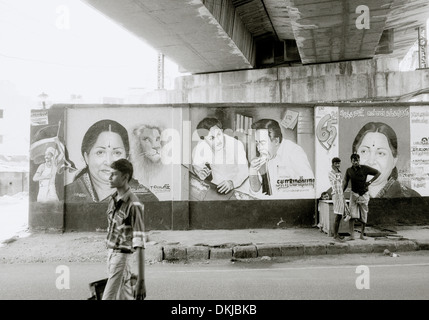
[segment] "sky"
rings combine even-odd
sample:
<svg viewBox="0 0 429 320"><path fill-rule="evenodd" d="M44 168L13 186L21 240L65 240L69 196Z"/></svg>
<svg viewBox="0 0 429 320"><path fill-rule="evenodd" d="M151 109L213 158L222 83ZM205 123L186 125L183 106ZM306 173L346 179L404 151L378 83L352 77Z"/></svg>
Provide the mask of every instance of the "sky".
<svg viewBox="0 0 429 320"><path fill-rule="evenodd" d="M119 97L127 93L129 88L138 88L157 89L157 53L152 47L82 1L76 0L0 0L0 79L12 82L20 93L26 96L36 97L43 92L47 93L51 99L56 101L67 99L73 94L83 96L86 102L99 102L100 96ZM166 77L179 75L177 66L167 58L165 63Z"/></svg>
<svg viewBox="0 0 429 320"><path fill-rule="evenodd" d="M0 117L0 154L13 155L27 155L29 148L30 110L41 107L40 95L46 92L48 105L54 103L70 103L72 95L82 97L81 103L102 103L104 98L125 98L130 95L130 88L140 88L139 92L157 90L157 66L158 52L143 40L138 38L107 17L80 0L0 0L0 110L3 110L3 118ZM165 57L165 89L173 89L174 78L183 74L179 73L177 65Z"/></svg>

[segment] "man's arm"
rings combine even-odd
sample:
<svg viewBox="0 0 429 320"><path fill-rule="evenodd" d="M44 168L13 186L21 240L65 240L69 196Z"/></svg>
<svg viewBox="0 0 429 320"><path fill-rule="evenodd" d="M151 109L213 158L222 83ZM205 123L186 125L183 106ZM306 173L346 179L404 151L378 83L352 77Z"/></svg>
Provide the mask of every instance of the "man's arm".
<svg viewBox="0 0 429 320"><path fill-rule="evenodd" d="M348 185L350 179L349 172L347 169L346 172L343 183L343 192L345 191Z"/></svg>
<svg viewBox="0 0 429 320"><path fill-rule="evenodd" d="M341 174L339 173L335 173L334 171L330 171L329 174L328 174L331 186L332 194L340 194L343 186L342 183Z"/></svg>
<svg viewBox="0 0 429 320"><path fill-rule="evenodd" d="M47 178L47 176L43 176L42 173L44 169L44 164L41 164L38 168L34 176L33 177L33 181L39 181Z"/></svg>
<svg viewBox="0 0 429 320"><path fill-rule="evenodd" d="M332 171L331 170L328 174L328 176L330 183L331 187L334 187L336 182L337 179L338 181L336 174Z"/></svg>
<svg viewBox="0 0 429 320"><path fill-rule="evenodd" d="M136 292L135 296L136 300L144 300L146 296L145 282L144 271L144 260L145 262L144 248L142 247L137 247L137 261L138 267L137 265L138 270L138 274L136 286Z"/></svg>
<svg viewBox="0 0 429 320"><path fill-rule="evenodd" d="M371 180L367 182L367 185L369 185L373 183L381 174L381 172L371 167L367 166L367 172L369 175L373 175L373 178Z"/></svg>
<svg viewBox="0 0 429 320"><path fill-rule="evenodd" d="M143 300L146 296L145 280L144 271L144 266L145 262L144 257L145 244L144 235L144 207L141 203L137 202L133 204L130 214L134 215L133 231L133 235L132 246L136 249L137 255L137 268L138 272L135 292L135 296L136 300Z"/></svg>
<svg viewBox="0 0 429 320"><path fill-rule="evenodd" d="M192 154L192 169L195 174L202 180L204 180L210 175L211 171L206 165L206 163L212 163L213 155L212 151L209 147L205 142L201 140L197 144L194 148Z"/></svg>

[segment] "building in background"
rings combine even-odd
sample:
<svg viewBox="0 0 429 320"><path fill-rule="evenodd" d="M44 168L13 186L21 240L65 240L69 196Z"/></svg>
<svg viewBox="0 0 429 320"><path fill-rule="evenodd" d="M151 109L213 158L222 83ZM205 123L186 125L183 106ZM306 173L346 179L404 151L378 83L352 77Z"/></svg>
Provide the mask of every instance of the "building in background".
<svg viewBox="0 0 429 320"><path fill-rule="evenodd" d="M30 135L29 124L30 109L34 107L30 99L19 94L14 85L8 81L0 81L0 196L7 195L13 195L20 192L28 192L28 182L29 160L28 156Z"/></svg>

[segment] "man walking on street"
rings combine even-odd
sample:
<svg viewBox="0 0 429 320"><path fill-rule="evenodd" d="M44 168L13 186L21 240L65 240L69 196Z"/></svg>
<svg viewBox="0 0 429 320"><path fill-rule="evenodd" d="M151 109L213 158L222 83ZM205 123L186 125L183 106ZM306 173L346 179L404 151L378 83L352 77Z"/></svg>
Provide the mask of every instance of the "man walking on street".
<svg viewBox="0 0 429 320"><path fill-rule="evenodd" d="M329 173L329 178L331 185L332 191L333 209L335 216L334 229L334 233L333 237L335 241L343 242L343 240L338 233L341 220L344 214L345 206L345 201L343 191L341 172L340 169L341 161L338 157L332 158L332 169Z"/></svg>
<svg viewBox="0 0 429 320"><path fill-rule="evenodd" d="M368 205L370 197L368 190L368 186L379 177L381 173L375 169L365 165L360 165L360 156L357 154L352 154L350 158L351 160L352 166L347 169L344 180L343 191L347 188L349 181L351 182L350 203L350 210L351 218L349 222L350 236L347 240L354 240L354 226L355 220L360 220L362 227L360 237L360 239L365 240L364 232L367 221L368 211ZM372 180L366 181L369 175L373 176Z"/></svg>
<svg viewBox="0 0 429 320"><path fill-rule="evenodd" d="M108 223L108 232L106 242L108 250L108 278L102 299L105 300L142 300L146 297L144 277L144 206L140 203L138 198L130 189L129 182L133 175L133 166L127 159L121 159L111 163L110 186L116 189L115 193L111 195L107 211ZM131 265L132 253L136 250L137 254L137 262L138 272L137 281L134 292L131 282Z"/></svg>

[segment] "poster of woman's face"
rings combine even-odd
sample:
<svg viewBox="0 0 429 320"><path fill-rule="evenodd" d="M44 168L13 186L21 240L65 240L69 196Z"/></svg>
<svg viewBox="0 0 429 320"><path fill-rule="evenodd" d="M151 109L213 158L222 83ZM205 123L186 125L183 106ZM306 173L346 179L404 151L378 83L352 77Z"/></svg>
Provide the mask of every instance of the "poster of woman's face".
<svg viewBox="0 0 429 320"><path fill-rule="evenodd" d="M110 166L112 162L124 158L129 158L125 150L124 139L117 133L109 131L105 131L100 133L96 136L96 140L94 144L88 152L84 152L83 156L87 165L88 170L91 174L91 178L101 183L108 184L110 175Z"/></svg>
<svg viewBox="0 0 429 320"><path fill-rule="evenodd" d="M67 109L67 116L67 144L70 151L70 157L75 162L78 172L66 175L66 196L68 202L84 202L88 201L97 202L105 201L114 191L110 186L109 178L111 170L110 166L112 162L122 158L127 158L133 163L134 169L133 180L129 183L134 192L148 192L152 194L159 200L172 200L174 195L173 184L181 184L180 173L175 177L173 170L173 163L162 159L162 154L171 154L171 142L180 138L181 123L173 123L171 108L163 107L134 108L125 106L118 108L97 108ZM173 131L177 133L173 138L170 133ZM170 130L176 125L177 130Z"/></svg>
<svg viewBox="0 0 429 320"><path fill-rule="evenodd" d="M343 166L349 167L349 161L351 153L357 153L360 157L360 164L372 167L381 172L381 176L370 185L369 190L371 198L387 198L421 196L412 187L414 177L412 171L410 153L410 112L408 107L383 108L367 107L354 108L348 107L339 108L339 144L340 158L345 160Z"/></svg>

